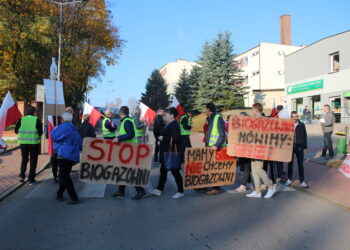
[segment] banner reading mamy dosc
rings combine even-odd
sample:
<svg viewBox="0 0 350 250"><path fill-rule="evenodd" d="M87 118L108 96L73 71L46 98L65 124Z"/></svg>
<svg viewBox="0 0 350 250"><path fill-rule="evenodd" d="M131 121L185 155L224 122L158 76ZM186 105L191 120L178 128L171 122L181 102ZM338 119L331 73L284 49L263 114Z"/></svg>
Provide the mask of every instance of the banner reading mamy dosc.
<svg viewBox="0 0 350 250"><path fill-rule="evenodd" d="M116 143L111 140L100 139L96 138L85 138L81 157L80 178L81 181L134 186L147 186L148 184L151 168L153 149L153 145L121 142Z"/></svg>
<svg viewBox="0 0 350 250"><path fill-rule="evenodd" d="M236 174L236 158L231 156L227 156L226 148L222 148L221 150L217 151L213 150L208 147L204 147L200 148L187 148L185 157L184 178L184 189L193 189L219 186L230 185L234 183Z"/></svg>
<svg viewBox="0 0 350 250"><path fill-rule="evenodd" d="M240 116L235 115L230 117L229 125L228 148L227 153L232 156L275 161L284 162L290 162L292 155L294 135L294 121L290 119L285 119L275 118Z"/></svg>

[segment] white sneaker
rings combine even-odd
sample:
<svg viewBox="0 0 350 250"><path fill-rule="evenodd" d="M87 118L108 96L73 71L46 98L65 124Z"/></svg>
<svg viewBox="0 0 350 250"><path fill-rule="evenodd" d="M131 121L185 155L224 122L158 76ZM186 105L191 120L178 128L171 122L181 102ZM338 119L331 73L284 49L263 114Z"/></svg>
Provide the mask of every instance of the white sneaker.
<svg viewBox="0 0 350 250"><path fill-rule="evenodd" d="M254 191L246 195L246 197L257 198L261 198L261 193L257 194L259 193L256 193L256 191Z"/></svg>
<svg viewBox="0 0 350 250"><path fill-rule="evenodd" d="M276 191L276 189L272 188L274 189L268 189L267 194L263 197L267 199L272 197Z"/></svg>
<svg viewBox="0 0 350 250"><path fill-rule="evenodd" d="M307 188L308 188L308 186L306 182L304 180L301 184L300 182L300 187Z"/></svg>
<svg viewBox="0 0 350 250"><path fill-rule="evenodd" d="M248 189L252 189L253 188L253 184L251 183L247 183L246 188Z"/></svg>
<svg viewBox="0 0 350 250"><path fill-rule="evenodd" d="M180 193L178 192L171 198L178 199L184 197L184 193Z"/></svg>
<svg viewBox="0 0 350 250"><path fill-rule="evenodd" d="M154 190L151 190L148 192L157 196L161 196L162 193L163 192L157 189L152 189Z"/></svg>
<svg viewBox="0 0 350 250"><path fill-rule="evenodd" d="M236 188L235 191L238 192L243 192L247 191L247 190L246 186L242 185L239 186L241 187Z"/></svg>
<svg viewBox="0 0 350 250"><path fill-rule="evenodd" d="M289 178L285 183L286 186L290 186L292 183L292 182Z"/></svg>

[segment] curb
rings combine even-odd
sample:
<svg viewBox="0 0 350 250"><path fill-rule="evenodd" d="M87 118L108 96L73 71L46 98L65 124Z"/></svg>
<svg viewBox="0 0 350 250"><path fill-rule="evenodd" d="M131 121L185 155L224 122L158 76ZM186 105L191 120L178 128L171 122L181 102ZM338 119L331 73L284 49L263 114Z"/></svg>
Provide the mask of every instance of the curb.
<svg viewBox="0 0 350 250"><path fill-rule="evenodd" d="M310 190L309 188L302 188L296 185L291 184L290 187L302 192L328 202L346 209L349 210L350 210L350 204L344 203L337 200L332 199L328 197L322 195Z"/></svg>
<svg viewBox="0 0 350 250"><path fill-rule="evenodd" d="M0 201L2 201L7 197L13 193L20 188L28 183L28 180L22 183L17 183L3 191L4 192L0 193ZM49 168L50 162L49 160L40 171L36 173L36 177L37 176L43 172L47 169Z"/></svg>
<svg viewBox="0 0 350 250"><path fill-rule="evenodd" d="M15 147L0 153L0 155L10 152L16 150L20 148L19 144L18 146Z"/></svg>

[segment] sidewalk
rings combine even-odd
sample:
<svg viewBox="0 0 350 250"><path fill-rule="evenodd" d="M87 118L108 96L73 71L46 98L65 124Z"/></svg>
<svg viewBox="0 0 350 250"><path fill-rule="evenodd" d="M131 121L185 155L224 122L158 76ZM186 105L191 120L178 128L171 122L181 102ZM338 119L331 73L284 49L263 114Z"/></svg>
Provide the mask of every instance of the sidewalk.
<svg viewBox="0 0 350 250"><path fill-rule="evenodd" d="M350 208L350 196L349 192L350 188L350 178L346 177L337 169L326 166L326 161L318 158L321 154L323 137L319 135L309 136L309 147L305 158L308 159L304 162L305 176L305 180L310 187L305 189L299 187L299 181L293 182L293 187L311 194L328 200L345 207ZM192 147L199 147L203 146L203 134L196 134L191 136ZM293 170L293 180L299 180L297 164L295 159ZM284 163L284 170L287 174L287 163Z"/></svg>
<svg viewBox="0 0 350 250"><path fill-rule="evenodd" d="M19 171L21 160L21 153L19 148L12 151L5 152L0 155L0 196L6 192L10 189L19 184L19 178L18 180ZM39 155L37 168L36 171L37 173L44 168L49 160L49 155ZM27 171L27 176L29 171L29 162L28 164Z"/></svg>

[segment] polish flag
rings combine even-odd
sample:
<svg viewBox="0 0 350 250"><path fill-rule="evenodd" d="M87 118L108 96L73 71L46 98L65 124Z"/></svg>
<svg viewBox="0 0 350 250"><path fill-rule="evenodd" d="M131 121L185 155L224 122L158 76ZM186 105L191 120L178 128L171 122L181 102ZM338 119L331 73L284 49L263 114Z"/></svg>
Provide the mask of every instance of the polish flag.
<svg viewBox="0 0 350 250"><path fill-rule="evenodd" d="M3 135L3 131L4 133L5 128L15 123L18 119L22 117L22 115L19 110L9 91L8 92L4 100L0 109L0 139Z"/></svg>
<svg viewBox="0 0 350 250"><path fill-rule="evenodd" d="M90 122L94 127L98 121L101 117L102 116L100 112L96 109L86 102L85 102L84 106L83 115L85 114L89 114L90 116Z"/></svg>
<svg viewBox="0 0 350 250"><path fill-rule="evenodd" d="M277 111L275 103L275 99L273 99L273 104L272 109L270 115L270 117L278 117L277 112Z"/></svg>
<svg viewBox="0 0 350 250"><path fill-rule="evenodd" d="M147 120L148 122L148 126L150 126L155 118L157 113L150 108L141 102L140 101L139 107L141 111L141 115L140 117L142 121Z"/></svg>
<svg viewBox="0 0 350 250"><path fill-rule="evenodd" d="M51 115L49 115L48 118L48 127L47 125L48 133L48 154L51 155L52 155L53 151L53 142L51 138L51 133L55 127L54 124L53 116Z"/></svg>
<svg viewBox="0 0 350 250"><path fill-rule="evenodd" d="M185 114L183 107L181 105L177 99L176 96L173 96L172 107L175 107L177 109L178 113L178 115L176 119L182 118L180 117L184 114Z"/></svg>

